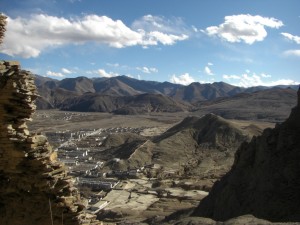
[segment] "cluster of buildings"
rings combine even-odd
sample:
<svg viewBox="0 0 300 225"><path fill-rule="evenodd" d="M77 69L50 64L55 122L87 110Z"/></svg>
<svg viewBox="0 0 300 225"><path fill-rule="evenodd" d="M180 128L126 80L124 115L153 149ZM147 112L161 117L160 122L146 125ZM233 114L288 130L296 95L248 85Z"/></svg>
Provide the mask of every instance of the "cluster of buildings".
<svg viewBox="0 0 300 225"><path fill-rule="evenodd" d="M69 174L75 177L76 183L80 190L89 190L94 193L99 192L103 193L107 193L118 186L120 179L132 178L136 178L143 175L144 170L154 166L152 165L147 165L140 168L130 169L127 171L112 170L114 171L104 171L103 168L106 162L100 161L93 157L94 153L98 153L106 149L102 145L102 144L109 134L126 132L139 133L146 128L115 127L117 128L97 129L82 129L78 131L72 131L68 130L64 131L51 132L45 133L50 143L56 143L58 155L59 160L65 164L69 171ZM87 210L94 214L109 204L109 202L103 200L103 196L99 197L99 194L91 194Z"/></svg>

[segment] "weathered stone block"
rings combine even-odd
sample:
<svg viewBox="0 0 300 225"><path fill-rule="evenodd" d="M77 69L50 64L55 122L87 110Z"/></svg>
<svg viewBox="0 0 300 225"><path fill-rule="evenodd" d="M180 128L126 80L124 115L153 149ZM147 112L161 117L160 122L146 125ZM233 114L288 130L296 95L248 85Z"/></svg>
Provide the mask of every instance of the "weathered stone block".
<svg viewBox="0 0 300 225"><path fill-rule="evenodd" d="M5 60L4 65L9 66L20 66L20 63L17 61L6 61Z"/></svg>

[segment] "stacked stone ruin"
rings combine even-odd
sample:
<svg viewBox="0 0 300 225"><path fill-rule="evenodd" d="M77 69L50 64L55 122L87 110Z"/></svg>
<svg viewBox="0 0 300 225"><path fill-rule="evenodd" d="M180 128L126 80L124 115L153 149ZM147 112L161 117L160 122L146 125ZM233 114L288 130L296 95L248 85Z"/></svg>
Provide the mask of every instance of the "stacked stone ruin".
<svg viewBox="0 0 300 225"><path fill-rule="evenodd" d="M29 133L26 123L30 119L36 108L34 101L37 97L36 88L34 82L34 78L30 72L21 70L18 62L10 61L0 61L0 181L0 225L49 224L62 224L66 225L87 224L98 224L97 220L91 223L91 219L87 219L82 212L83 209L77 189L73 185L72 178L68 176L63 165L56 160L56 153L52 149L45 136Z"/></svg>
<svg viewBox="0 0 300 225"><path fill-rule="evenodd" d="M5 31L6 31L5 26L6 28L6 17L4 15L0 14L0 44L2 43Z"/></svg>

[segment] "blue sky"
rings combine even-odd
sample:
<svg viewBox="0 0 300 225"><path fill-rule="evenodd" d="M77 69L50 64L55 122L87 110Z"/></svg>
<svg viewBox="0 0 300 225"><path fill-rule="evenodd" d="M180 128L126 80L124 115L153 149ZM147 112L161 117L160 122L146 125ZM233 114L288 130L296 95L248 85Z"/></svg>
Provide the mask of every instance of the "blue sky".
<svg viewBox="0 0 300 225"><path fill-rule="evenodd" d="M192 82L199 82L203 83L223 81L232 84L246 87L260 85L299 84L300 80L300 0L191 0L185 1L171 0L47 0L0 0L0 9L8 18L7 32L3 43L0 48L0 59L20 61L23 69L29 70L40 75L60 79L80 76L93 77L108 77L124 75L143 80L166 81L187 85Z"/></svg>

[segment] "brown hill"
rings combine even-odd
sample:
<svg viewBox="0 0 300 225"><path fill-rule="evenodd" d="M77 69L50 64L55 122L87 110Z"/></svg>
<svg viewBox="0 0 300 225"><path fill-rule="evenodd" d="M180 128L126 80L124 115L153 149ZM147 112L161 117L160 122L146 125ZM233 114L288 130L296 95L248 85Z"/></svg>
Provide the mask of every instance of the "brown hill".
<svg viewBox="0 0 300 225"><path fill-rule="evenodd" d="M125 83L119 78L123 78L121 77L111 77L113 78L105 79L106 80L100 79L96 79L94 80L94 84L95 92L100 93L104 95L119 96L131 96L139 94L144 93L144 92L137 90Z"/></svg>
<svg viewBox="0 0 300 225"><path fill-rule="evenodd" d="M150 94L146 93L146 94L137 95L132 97L127 98L127 100L124 106L119 108L113 112L116 114L124 114L122 110L127 109L133 109L135 114L136 113L140 113L140 114L152 112L178 112L187 111L191 106L190 104L177 101L171 98L161 94ZM128 112L131 113L131 111Z"/></svg>
<svg viewBox="0 0 300 225"><path fill-rule="evenodd" d="M107 161L115 158L126 159L130 157L130 156L134 151L137 147L146 141L146 138L137 134L131 133L118 133L114 134L110 134L104 141L102 145L102 147L106 148L106 150L99 152L101 153L97 153L93 156L99 159Z"/></svg>
<svg viewBox="0 0 300 225"><path fill-rule="evenodd" d="M57 86L58 87L62 89L63 89L74 92L78 94L83 94L87 92L95 92L94 85L92 80L85 77L77 77L75 78L67 78L60 81Z"/></svg>
<svg viewBox="0 0 300 225"><path fill-rule="evenodd" d="M296 103L296 97L297 93L294 89L290 88L283 89L277 88L269 89L252 93L244 93L236 95L232 97L225 98L221 98L211 101L203 102L199 102L198 105L199 109L194 113L197 114L204 115L210 112L214 113L228 119L256 120L261 120L277 122L282 122L287 117L290 110Z"/></svg>
<svg viewBox="0 0 300 225"><path fill-rule="evenodd" d="M232 96L238 93L245 91L245 89L243 88L238 87L222 82L215 82L211 84L203 84L196 82L194 82L187 86L183 86L173 91L174 92L170 95L175 99L182 100L194 103L195 102L200 101L211 100L215 99L219 97L225 97Z"/></svg>
<svg viewBox="0 0 300 225"><path fill-rule="evenodd" d="M117 109L120 104L122 105L126 103L120 98L113 96L102 95L91 93L86 93L86 94L79 96L74 97L70 97L66 99L57 106L62 110L70 111L91 112L110 112L116 109Z"/></svg>
<svg viewBox="0 0 300 225"><path fill-rule="evenodd" d="M251 127L242 128L235 123L231 122L213 114L209 114L201 118L197 117L188 117L162 134L151 139L137 138L135 143L131 136L130 141L122 141L120 145L111 147L106 150L101 152L101 155L108 155L108 156L121 159L118 163L110 164L111 169L121 169L133 168L151 164L160 164L163 169L158 172L158 176L162 178L166 176L172 176L186 178L194 177L204 182L198 185L205 185L206 190L209 190L213 182L227 172L232 164L236 148L244 141L249 141L252 135L260 134L260 129L256 127ZM114 142L120 142L114 138ZM121 140L125 139L122 136ZM110 139L109 143L113 142Z"/></svg>
<svg viewBox="0 0 300 225"><path fill-rule="evenodd" d="M168 130L163 134L153 139L154 146L152 153L153 155L152 160L154 163L158 163L171 170L178 170L178 168L184 170L179 172L189 176L199 176L203 178L215 178L221 176L226 172L233 161L233 157L236 147L242 142L250 138L244 131L230 122L220 117L213 114L208 114L201 118L197 117L188 117L178 124Z"/></svg>
<svg viewBox="0 0 300 225"><path fill-rule="evenodd" d="M201 216L223 221L240 215L251 214L256 217L273 221L300 221L300 150L300 89L298 92L298 105L295 107L287 120L273 129L266 129L261 136L252 139L251 143L243 143L237 151L232 169L218 182L214 186L208 197L203 200L194 212L194 216Z"/></svg>
<svg viewBox="0 0 300 225"><path fill-rule="evenodd" d="M188 110L189 107L191 107L188 103L185 104L174 100L169 97L163 95L153 94L144 94L133 96L113 96L98 94L88 93L83 95L71 98L65 99L62 103L58 105L60 109L70 111L78 111L109 112L113 112L116 114L134 113L133 114L139 113L158 112L179 112Z"/></svg>

